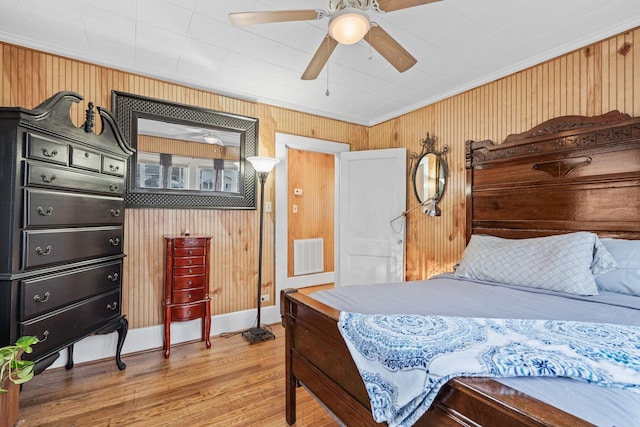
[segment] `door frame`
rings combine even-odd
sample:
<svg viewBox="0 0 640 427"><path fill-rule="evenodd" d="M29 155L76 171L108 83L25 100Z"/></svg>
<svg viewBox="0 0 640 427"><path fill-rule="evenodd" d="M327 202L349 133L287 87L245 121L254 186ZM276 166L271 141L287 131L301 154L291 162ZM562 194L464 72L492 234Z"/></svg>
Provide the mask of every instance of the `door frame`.
<svg viewBox="0 0 640 427"><path fill-rule="evenodd" d="M338 242L339 220L338 192L339 178L339 161L337 155L351 150L349 144L335 142L276 132L275 137L275 155L280 161L275 168L275 207L276 211L275 228L275 297L276 307L280 312L280 291L287 288L299 288L324 283L332 283L334 279L334 272L326 272L295 277L288 277L288 219L289 215L288 208L288 148L329 154L333 154L335 158L334 213L334 225L335 241ZM338 256L337 245L334 249L334 259Z"/></svg>

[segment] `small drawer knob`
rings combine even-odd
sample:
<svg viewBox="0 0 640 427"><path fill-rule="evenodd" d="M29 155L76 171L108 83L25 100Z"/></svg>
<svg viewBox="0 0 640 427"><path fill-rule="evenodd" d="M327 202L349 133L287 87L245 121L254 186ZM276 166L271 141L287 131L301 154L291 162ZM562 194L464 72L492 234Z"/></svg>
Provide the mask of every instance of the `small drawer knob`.
<svg viewBox="0 0 640 427"><path fill-rule="evenodd" d="M40 176L43 182L48 183L52 183L56 180L56 176L54 175L48 176L44 174L41 174Z"/></svg>
<svg viewBox="0 0 640 427"><path fill-rule="evenodd" d="M36 294L33 299L37 303L43 303L47 302L50 296L51 295L49 291L46 291L44 294L44 298L40 297L40 295Z"/></svg>
<svg viewBox="0 0 640 427"><path fill-rule="evenodd" d="M50 255L52 251L52 246L48 245L43 251L41 247L39 247L39 246L35 248L35 252L39 255L46 256L46 255Z"/></svg>
<svg viewBox="0 0 640 427"><path fill-rule="evenodd" d="M42 216L51 216L53 209L53 207L48 207L46 210L40 206L38 206L36 210L37 210L38 214Z"/></svg>
<svg viewBox="0 0 640 427"><path fill-rule="evenodd" d="M42 148L42 152L45 157L53 158L54 157L58 154L57 150L53 150L50 152L46 149L48 148Z"/></svg>

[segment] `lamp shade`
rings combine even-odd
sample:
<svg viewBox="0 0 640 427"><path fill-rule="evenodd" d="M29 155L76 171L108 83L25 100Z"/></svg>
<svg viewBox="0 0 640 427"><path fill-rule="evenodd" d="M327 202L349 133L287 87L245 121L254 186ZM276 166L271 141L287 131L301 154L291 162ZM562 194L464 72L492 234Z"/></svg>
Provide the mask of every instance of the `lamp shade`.
<svg viewBox="0 0 640 427"><path fill-rule="evenodd" d="M279 163L279 159L270 157L255 156L253 157L247 157L247 159L252 165L257 172L270 172L277 163Z"/></svg>
<svg viewBox="0 0 640 427"><path fill-rule="evenodd" d="M365 12L357 8L347 7L333 14L329 23L329 33L332 38L342 44L347 45L353 44L358 42L366 35L370 28L370 23L368 17Z"/></svg>

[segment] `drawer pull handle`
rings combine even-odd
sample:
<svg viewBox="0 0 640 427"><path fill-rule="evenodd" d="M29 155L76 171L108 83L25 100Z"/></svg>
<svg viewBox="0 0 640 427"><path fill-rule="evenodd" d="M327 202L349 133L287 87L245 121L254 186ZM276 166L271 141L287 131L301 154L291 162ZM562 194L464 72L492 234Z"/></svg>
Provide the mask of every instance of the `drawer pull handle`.
<svg viewBox="0 0 640 427"><path fill-rule="evenodd" d="M43 303L47 302L50 296L50 292L48 291L47 290L44 294L44 298L41 298L40 295L36 294L33 299L37 303Z"/></svg>
<svg viewBox="0 0 640 427"><path fill-rule="evenodd" d="M117 273L109 274L107 277L110 281L115 282L118 280L119 276L120 275L116 272Z"/></svg>
<svg viewBox="0 0 640 427"><path fill-rule="evenodd" d="M42 207L38 206L37 208L37 212L42 216L50 216L52 213L53 209L52 207L48 207L45 211Z"/></svg>
<svg viewBox="0 0 640 427"><path fill-rule="evenodd" d="M107 304L107 308L112 311L114 311L116 310L118 306L117 302L114 301L113 303Z"/></svg>
<svg viewBox="0 0 640 427"><path fill-rule="evenodd" d="M51 177L47 177L47 175L43 174L41 174L42 181L46 183L51 183L55 181L56 180L56 176L55 175L51 175Z"/></svg>
<svg viewBox="0 0 640 427"><path fill-rule="evenodd" d="M115 217L119 217L120 215L120 209L115 209L117 210L111 209L110 210L111 216Z"/></svg>
<svg viewBox="0 0 640 427"><path fill-rule="evenodd" d="M190 249L188 253L190 254L188 255L193 255L194 252L191 250Z"/></svg>
<svg viewBox="0 0 640 427"><path fill-rule="evenodd" d="M118 185L110 184L109 189L113 192L118 191L119 187Z"/></svg>
<svg viewBox="0 0 640 427"><path fill-rule="evenodd" d="M110 171L113 172L118 172L119 170L119 166L111 164L109 166Z"/></svg>
<svg viewBox="0 0 640 427"><path fill-rule="evenodd" d="M188 315L190 315L192 314L191 310L188 310L187 314L188 312Z"/></svg>
<svg viewBox="0 0 640 427"><path fill-rule="evenodd" d="M187 297L189 300L192 298L192 295L189 293L188 292Z"/></svg>
<svg viewBox="0 0 640 427"><path fill-rule="evenodd" d="M48 148L42 148L42 152L43 156L51 158L55 157L58 153L57 150L53 150L50 152L46 149Z"/></svg>
<svg viewBox="0 0 640 427"><path fill-rule="evenodd" d="M191 279L190 281L189 279L188 284L191 285L192 283Z"/></svg>
<svg viewBox="0 0 640 427"><path fill-rule="evenodd" d="M193 260L189 260L188 262L189 264L193 264Z"/></svg>
<svg viewBox="0 0 640 427"><path fill-rule="evenodd" d="M118 238L112 239L114 238L109 238L109 242L110 242L112 246L119 246L120 242L120 239Z"/></svg>
<svg viewBox="0 0 640 427"><path fill-rule="evenodd" d="M192 269L188 269L188 272L191 273L194 271Z"/></svg>
<svg viewBox="0 0 640 427"><path fill-rule="evenodd" d="M47 330L46 329L43 333L43 337L42 339L38 338L39 342L43 342L47 340L49 335L49 331Z"/></svg>
<svg viewBox="0 0 640 427"><path fill-rule="evenodd" d="M52 245L51 247L50 245L46 247L44 251L43 251L41 247L39 247L39 246L35 248L35 252L39 255L46 256L46 255L50 255L52 251Z"/></svg>

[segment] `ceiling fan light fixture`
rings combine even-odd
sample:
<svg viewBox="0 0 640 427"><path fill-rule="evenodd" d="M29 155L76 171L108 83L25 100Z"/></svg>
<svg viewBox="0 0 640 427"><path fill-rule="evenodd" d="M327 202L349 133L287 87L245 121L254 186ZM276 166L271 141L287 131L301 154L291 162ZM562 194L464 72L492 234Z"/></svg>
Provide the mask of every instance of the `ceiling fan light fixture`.
<svg viewBox="0 0 640 427"><path fill-rule="evenodd" d="M358 8L347 7L333 14L330 19L329 24L329 33L332 38L341 44L350 45L358 42L366 35L370 28L370 22L366 13Z"/></svg>
<svg viewBox="0 0 640 427"><path fill-rule="evenodd" d="M214 136L204 136L203 138L206 143L211 144L219 145L223 145L222 140Z"/></svg>

